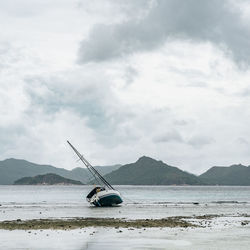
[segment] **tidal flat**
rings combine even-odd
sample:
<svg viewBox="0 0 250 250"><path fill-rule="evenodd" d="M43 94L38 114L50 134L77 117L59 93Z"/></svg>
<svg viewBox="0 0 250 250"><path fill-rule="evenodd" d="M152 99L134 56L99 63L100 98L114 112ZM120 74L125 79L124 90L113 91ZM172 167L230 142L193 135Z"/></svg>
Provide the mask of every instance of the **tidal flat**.
<svg viewBox="0 0 250 250"><path fill-rule="evenodd" d="M250 241L249 237L250 233L250 187L188 187L120 186L119 189L124 197L124 202L121 206L99 208L90 206L85 199L90 187L86 186L79 187L73 186L50 186L1 186L0 191L0 249L16 249L20 250L35 249L59 249L63 250L76 249L122 249L126 250L131 249L135 250L142 249L186 249L221 249L249 249Z"/></svg>
<svg viewBox="0 0 250 250"><path fill-rule="evenodd" d="M1 228L4 224L5 229L0 230L0 249L16 249L20 250L33 249L53 249L69 250L82 249L94 250L98 249L107 250L105 249L114 250L118 249L125 250L151 249L168 250L185 250L202 249L206 250L225 249L233 249L242 250L249 249L250 219L250 214L245 214L232 216L222 215L208 215L188 217L175 217L158 220L140 220L126 221L109 218L91 218L57 219L18 221L1 222ZM75 225L76 221L80 223Z"/></svg>
<svg viewBox="0 0 250 250"><path fill-rule="evenodd" d="M170 217L159 219L139 219L133 220L113 218L76 218L46 219L42 219L22 220L20 219L8 221L0 221L0 229L9 230L44 230L48 229L55 230L67 230L80 229L88 227L98 227L121 228L163 228L167 227L172 228L177 227L182 228L186 228L190 227L194 228L199 227L205 227L211 224L214 219L225 218L230 218L231 221L236 219L240 220L242 226L250 225L250 215L246 214L232 216L230 217L226 215L221 214L215 215L216 214L211 215L202 215L189 217L187 216L180 216Z"/></svg>
<svg viewBox="0 0 250 250"><path fill-rule="evenodd" d="M79 228L92 227L107 227L120 228L118 227L127 228L129 227L134 228L139 228L170 227L195 227L199 226L191 223L192 222L185 221L183 217L168 217L170 218L156 219L144 219L130 220L111 218L79 218L57 219L43 219L23 220L19 219L12 221L4 221L0 222L0 229L11 230L28 230L53 229L66 230L64 229L70 230Z"/></svg>

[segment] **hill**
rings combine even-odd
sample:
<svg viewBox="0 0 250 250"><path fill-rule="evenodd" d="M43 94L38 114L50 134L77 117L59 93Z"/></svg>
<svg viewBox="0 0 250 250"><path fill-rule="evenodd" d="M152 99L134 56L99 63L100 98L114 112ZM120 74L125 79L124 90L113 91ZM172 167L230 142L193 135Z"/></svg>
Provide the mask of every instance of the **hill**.
<svg viewBox="0 0 250 250"><path fill-rule="evenodd" d="M66 178L63 177L52 173L48 173L50 174L40 175L38 175L34 177L24 177L15 181L14 184L17 185L54 185L58 184L63 185L84 185L79 181L77 181Z"/></svg>
<svg viewBox="0 0 250 250"><path fill-rule="evenodd" d="M176 167L170 166L164 163L145 156L144 156L134 163L125 165L114 171L104 176L111 184L132 185L196 185L205 184L198 177L192 174L185 172L181 170Z"/></svg>
<svg viewBox="0 0 250 250"><path fill-rule="evenodd" d="M120 168L122 166L119 164L115 164L117 165L105 166L94 166L94 167L100 174L104 176L105 175Z"/></svg>
<svg viewBox="0 0 250 250"><path fill-rule="evenodd" d="M56 174L62 176L62 177L80 181L84 183L88 183L91 177L87 169L83 168L76 168L72 170L68 170L61 168L57 168L50 165L43 165L37 164L24 160L15 159L11 158L12 159L7 159L3 161L0 161L0 185L9 185L14 183L14 181L23 177L29 176L33 177L33 176L45 174L50 173ZM104 174L110 172L120 167L120 165L113 166L101 166L97 167L103 175Z"/></svg>
<svg viewBox="0 0 250 250"><path fill-rule="evenodd" d="M94 167L112 184L131 185L241 185L243 186L250 185L250 166L244 166L240 164L227 167L216 166L211 168L200 176L196 176L181 170L176 167L170 166L164 163L145 156L144 156L134 163L128 164L123 166L119 165L107 166L98 166ZM68 179L79 181L83 183L89 183L92 178L91 174L89 173L87 169L78 167L72 170L68 170L61 168L57 168L50 165L40 165L23 160L13 159L8 159L0 162L0 185L12 184L18 179L29 176L32 177L49 173L55 174Z"/></svg>
<svg viewBox="0 0 250 250"><path fill-rule="evenodd" d="M246 185L250 185L250 166L246 166L239 164L237 165L232 165L228 167L216 166L211 168L207 171L206 172L199 176L203 181L207 182L212 185L240 185L244 186Z"/></svg>

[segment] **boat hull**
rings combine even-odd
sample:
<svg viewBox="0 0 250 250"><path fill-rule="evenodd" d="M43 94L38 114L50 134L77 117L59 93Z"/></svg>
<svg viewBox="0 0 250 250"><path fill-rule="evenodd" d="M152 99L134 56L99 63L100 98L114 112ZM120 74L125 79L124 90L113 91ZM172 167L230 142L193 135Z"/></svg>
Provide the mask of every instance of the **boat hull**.
<svg viewBox="0 0 250 250"><path fill-rule="evenodd" d="M115 206L122 203L123 201L118 191L114 190L110 190L108 191L103 191L98 193L93 196L91 200L89 200L90 203L94 205L99 207L106 206Z"/></svg>
<svg viewBox="0 0 250 250"><path fill-rule="evenodd" d="M108 195L104 197L102 197L97 201L93 202L94 205L99 207L102 206L114 206L122 203L122 200L120 196L116 195Z"/></svg>

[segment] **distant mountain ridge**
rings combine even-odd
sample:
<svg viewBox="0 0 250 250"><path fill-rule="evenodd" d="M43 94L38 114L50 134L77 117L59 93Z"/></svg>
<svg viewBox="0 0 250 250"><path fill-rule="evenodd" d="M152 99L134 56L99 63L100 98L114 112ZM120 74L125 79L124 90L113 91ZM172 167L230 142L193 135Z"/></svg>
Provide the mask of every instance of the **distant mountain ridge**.
<svg viewBox="0 0 250 250"><path fill-rule="evenodd" d="M198 177L194 175L181 170L176 167L170 166L160 161L155 160L149 157L144 156L140 158L134 163L128 164L121 167L117 170L110 173L103 177L113 184L130 185L201 185L205 183Z"/></svg>
<svg viewBox="0 0 250 250"><path fill-rule="evenodd" d="M43 175L39 175L32 177L24 177L15 181L14 184L15 185L82 185L84 184L79 181L73 180L51 173L50 173Z"/></svg>
<svg viewBox="0 0 250 250"><path fill-rule="evenodd" d="M57 168L50 165L42 165L33 163L25 160L15 159L12 158L0 161L0 185L10 185L14 183L14 181L23 177L31 177L44 174L50 173L57 174L65 178L68 178L74 180L80 181L83 183L87 183L92 177L87 169L83 168L75 168L71 170L67 170L62 168ZM105 174L114 170L120 167L120 165L115 165L113 166L97 166L97 169L101 172L99 173Z"/></svg>
<svg viewBox="0 0 250 250"><path fill-rule="evenodd" d="M155 160L149 157L143 156L133 163L124 165L100 166L95 167L111 184L130 185L235 185L250 186L250 166L245 166L240 164L227 167L220 167L216 166L211 168L199 176L183 171L176 167L170 166L164 162ZM85 184L88 183L92 183L93 178L86 168L76 168L72 170L67 170L62 168L58 168L48 165L41 165L22 160L12 159L8 159L0 162L0 185L9 185L14 183L18 179L29 176L32 177L49 173L53 173L72 180L80 181Z"/></svg>
<svg viewBox="0 0 250 250"><path fill-rule="evenodd" d="M207 182L212 185L241 185L243 186L250 185L250 166L246 166L239 164L235 165L237 164L226 167L216 166L211 168L204 173L199 176L201 179Z"/></svg>

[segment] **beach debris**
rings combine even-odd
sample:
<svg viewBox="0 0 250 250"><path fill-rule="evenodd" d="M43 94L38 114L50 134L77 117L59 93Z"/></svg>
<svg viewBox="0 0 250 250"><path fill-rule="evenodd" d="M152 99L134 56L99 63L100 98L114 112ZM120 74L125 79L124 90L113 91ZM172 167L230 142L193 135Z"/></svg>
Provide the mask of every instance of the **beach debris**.
<svg viewBox="0 0 250 250"><path fill-rule="evenodd" d="M249 221L242 221L241 224L243 226L250 224L249 223Z"/></svg>

